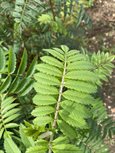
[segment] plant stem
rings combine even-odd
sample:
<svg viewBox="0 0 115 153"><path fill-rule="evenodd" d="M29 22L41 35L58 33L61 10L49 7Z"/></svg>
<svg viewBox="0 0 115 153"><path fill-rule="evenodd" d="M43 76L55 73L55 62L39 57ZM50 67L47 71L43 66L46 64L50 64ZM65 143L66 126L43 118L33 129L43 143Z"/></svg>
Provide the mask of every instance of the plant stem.
<svg viewBox="0 0 115 153"><path fill-rule="evenodd" d="M51 9L53 17L54 22L56 19L55 18L54 5L53 1L51 0L49 0L49 2Z"/></svg>
<svg viewBox="0 0 115 153"><path fill-rule="evenodd" d="M61 100L63 91L64 83L64 78L66 73L66 69L67 63L66 62L66 58L65 56L65 60L63 73L60 87L59 92L58 100L56 106L56 110L53 123L52 125L52 129L56 129L58 117L60 105ZM49 152L47 153L52 153L52 149L51 146L52 148L51 143L52 142L54 137L54 133L50 136L49 147Z"/></svg>

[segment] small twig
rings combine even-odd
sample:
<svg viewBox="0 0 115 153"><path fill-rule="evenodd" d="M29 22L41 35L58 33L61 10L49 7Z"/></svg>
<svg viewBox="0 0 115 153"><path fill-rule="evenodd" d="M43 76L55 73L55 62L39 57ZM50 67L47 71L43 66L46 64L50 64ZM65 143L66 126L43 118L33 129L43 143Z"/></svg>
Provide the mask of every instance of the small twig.
<svg viewBox="0 0 115 153"><path fill-rule="evenodd" d="M53 0L49 0L49 2L51 9L53 17L54 22L56 20L55 17L54 4L52 1Z"/></svg>

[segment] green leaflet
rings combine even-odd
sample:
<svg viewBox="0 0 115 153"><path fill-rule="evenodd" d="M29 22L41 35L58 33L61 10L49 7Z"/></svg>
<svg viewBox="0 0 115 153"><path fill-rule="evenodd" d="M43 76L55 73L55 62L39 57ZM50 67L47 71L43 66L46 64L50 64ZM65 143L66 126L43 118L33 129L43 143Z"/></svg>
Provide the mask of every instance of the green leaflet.
<svg viewBox="0 0 115 153"><path fill-rule="evenodd" d="M30 146L34 146L34 142L32 138L32 137L27 136L24 130L25 126L21 124L20 127L19 131L21 139L23 143L26 147L27 148L32 147Z"/></svg>
<svg viewBox="0 0 115 153"><path fill-rule="evenodd" d="M79 51L77 50L70 50L67 55L68 59L70 57L72 57L79 53Z"/></svg>
<svg viewBox="0 0 115 153"><path fill-rule="evenodd" d="M36 141L36 145L43 146L47 146L48 145L48 141L40 138ZM49 132L48 130L45 134ZM43 132L43 134L44 134L44 133Z"/></svg>
<svg viewBox="0 0 115 153"><path fill-rule="evenodd" d="M8 67L8 73L11 74L15 71L16 65L16 56L13 50L11 49L10 48L9 54Z"/></svg>
<svg viewBox="0 0 115 153"><path fill-rule="evenodd" d="M59 86L60 82L59 79L53 76L47 74L41 73L36 73L34 76L35 80L39 83L46 85L55 85Z"/></svg>
<svg viewBox="0 0 115 153"><path fill-rule="evenodd" d="M41 59L43 62L53 66L55 66L59 68L63 68L63 63L62 63L58 60L52 57L48 56L43 56Z"/></svg>
<svg viewBox="0 0 115 153"><path fill-rule="evenodd" d="M69 143L69 139L65 136L61 136L59 137L54 140L53 141L53 145L56 145L65 143L65 144Z"/></svg>
<svg viewBox="0 0 115 153"><path fill-rule="evenodd" d="M8 105L4 108L3 107L2 108L1 106L2 110L1 114L3 114L10 110L11 109L18 105L18 103L12 103ZM2 104L0 105L2 106Z"/></svg>
<svg viewBox="0 0 115 153"><path fill-rule="evenodd" d="M47 84L54 85L58 85L59 87L60 82L58 78L54 76L48 75L50 74L40 73L35 73L34 76L35 80L39 82L38 79L41 78L42 80L41 84L43 81L45 85L46 80L47 82ZM44 80L45 80L45 81L44 82Z"/></svg>
<svg viewBox="0 0 115 153"><path fill-rule="evenodd" d="M73 70L93 70L94 68L93 64L92 64L88 61L78 61L68 64L67 69L68 71Z"/></svg>
<svg viewBox="0 0 115 153"><path fill-rule="evenodd" d="M84 105L91 104L92 105L93 104L95 99L91 96L91 95L80 92L77 92L73 90L68 90L64 92L63 95L64 98L67 99L71 101L73 101L77 103L86 104Z"/></svg>
<svg viewBox="0 0 115 153"><path fill-rule="evenodd" d="M27 72L26 77L31 77L33 74L35 70L35 66L37 63L37 57L35 57L29 67Z"/></svg>
<svg viewBox="0 0 115 153"><path fill-rule="evenodd" d="M56 100L54 97L46 95L45 96L43 95L36 95L33 99L34 104L39 105L49 105L56 104L57 101Z"/></svg>
<svg viewBox="0 0 115 153"><path fill-rule="evenodd" d="M42 84L39 84L39 87L37 83L35 83L34 85L34 89L37 90L35 91L41 94L48 95L58 95L58 89L56 87L47 85L43 86Z"/></svg>
<svg viewBox="0 0 115 153"><path fill-rule="evenodd" d="M1 105L1 109L4 109L5 108L12 103L12 102L16 99L12 97L8 97L2 100L4 100L3 104L2 102Z"/></svg>
<svg viewBox="0 0 115 153"><path fill-rule="evenodd" d="M78 149L75 145L69 144L61 144L53 146L53 152L56 153L82 153L79 148Z"/></svg>
<svg viewBox="0 0 115 153"><path fill-rule="evenodd" d="M97 90L97 86L96 85L92 83L85 82L81 81L83 82L80 81L68 80L66 81L65 82L65 87L67 87L67 88L75 90L79 92L90 93L88 94L92 93L95 93Z"/></svg>
<svg viewBox="0 0 115 153"><path fill-rule="evenodd" d="M21 152L17 146L13 141L11 138L5 138L4 146L6 153L21 153Z"/></svg>
<svg viewBox="0 0 115 153"><path fill-rule="evenodd" d="M76 137L76 133L75 129L65 122L61 120L58 120L58 125L62 133L68 137L72 139L75 139Z"/></svg>
<svg viewBox="0 0 115 153"><path fill-rule="evenodd" d="M65 54L63 50L59 48L54 48L52 49L58 52L64 56L64 54ZM52 54L51 53L51 55L52 55ZM54 55L54 57L55 57L55 56Z"/></svg>
<svg viewBox="0 0 115 153"><path fill-rule="evenodd" d="M77 55L73 54L75 55L68 57L67 63L68 62L69 63L83 60L86 60L86 57L84 55L80 54L75 54Z"/></svg>
<svg viewBox="0 0 115 153"><path fill-rule="evenodd" d="M44 116L49 114L54 113L55 109L53 107L49 106L44 106L40 107L36 107L32 112L32 115L38 117L36 116L40 117L38 116Z"/></svg>
<svg viewBox="0 0 115 153"><path fill-rule="evenodd" d="M64 55L59 52L55 49L56 50L50 49L44 49L44 51L46 51L52 55L56 58L62 61L64 61Z"/></svg>
<svg viewBox="0 0 115 153"><path fill-rule="evenodd" d="M5 61L5 56L4 52L0 47L0 71L2 71L5 67L5 63L6 59Z"/></svg>
<svg viewBox="0 0 115 153"><path fill-rule="evenodd" d="M48 116L44 116L42 117L38 117L33 120L33 123L38 125L39 126L44 126L49 123L52 122L52 118Z"/></svg>
<svg viewBox="0 0 115 153"><path fill-rule="evenodd" d="M36 67L36 69L40 71L41 72L54 76L61 77L62 73L59 69L53 66L46 64L38 64Z"/></svg>
<svg viewBox="0 0 115 153"><path fill-rule="evenodd" d="M14 123L9 123L5 125L5 128L9 129L10 128L14 128L20 126L18 124Z"/></svg>
<svg viewBox="0 0 115 153"><path fill-rule="evenodd" d="M61 45L61 49L66 53L70 50L69 49L66 45Z"/></svg>
<svg viewBox="0 0 115 153"><path fill-rule="evenodd" d="M27 64L27 52L28 51L24 50L23 55L21 59L21 61L17 74L23 74L25 71Z"/></svg>
<svg viewBox="0 0 115 153"><path fill-rule="evenodd" d="M30 79L22 90L18 93L20 96L21 98L21 96L25 96L27 94L32 90L34 82L34 80Z"/></svg>
<svg viewBox="0 0 115 153"><path fill-rule="evenodd" d="M68 115L70 115L70 113L69 112L61 110L59 113L62 119L70 125L70 126L82 129L87 129L88 127L86 121L82 118L78 118L74 119Z"/></svg>
<svg viewBox="0 0 115 153"><path fill-rule="evenodd" d="M8 123L12 121L18 117L19 117L19 114L13 114L12 116L8 117L4 120L4 124ZM15 112L17 113L16 110Z"/></svg>
<svg viewBox="0 0 115 153"><path fill-rule="evenodd" d="M73 102L69 101L63 101L61 105L63 109L64 110L71 113L68 115L74 119L79 119L81 116L81 118L85 118L90 117L90 110L89 109L84 106L86 105L76 104L77 103L70 104Z"/></svg>
<svg viewBox="0 0 115 153"><path fill-rule="evenodd" d="M17 88L19 84L20 80L20 78L18 76L16 77L15 78L11 84L8 90L9 94L10 93L16 92L15 91Z"/></svg>
<svg viewBox="0 0 115 153"><path fill-rule="evenodd" d="M0 92L2 93L7 90L10 85L11 81L11 76L8 76L4 82L2 84L0 88Z"/></svg>
<svg viewBox="0 0 115 153"><path fill-rule="evenodd" d="M14 108L16 109L12 109L7 112L4 114L3 114L2 118L3 116L3 119L7 118L12 115L20 111L20 109L18 108Z"/></svg>
<svg viewBox="0 0 115 153"><path fill-rule="evenodd" d="M45 153L47 150L47 146L42 146L38 145L40 146L34 146L27 149L26 153L39 153L37 152L41 153Z"/></svg>
<svg viewBox="0 0 115 153"><path fill-rule="evenodd" d="M18 93L22 91L28 83L30 80L29 78L23 78L25 79L21 79L20 82L15 91L15 93Z"/></svg>
<svg viewBox="0 0 115 153"><path fill-rule="evenodd" d="M35 76L35 77L37 81L37 83L43 84L43 86L48 85L58 85L59 87L59 84L55 82L50 80L49 82L49 79L46 78L44 79L38 76Z"/></svg>
<svg viewBox="0 0 115 153"><path fill-rule="evenodd" d="M7 131L7 129L16 127L19 126L15 123L13 123L13 120L17 118L19 115L19 113L20 109L18 108L14 108L18 105L17 103L13 103L15 99L12 97L10 97L6 98L2 98L1 103L0 116L1 114L0 125L0 139L4 131Z"/></svg>
<svg viewBox="0 0 115 153"><path fill-rule="evenodd" d="M78 80L85 81L89 82L96 83L97 80L98 82L98 79L95 73L94 73L90 71L82 70L74 71L76 70L68 72L65 78L71 79L74 80Z"/></svg>
<svg viewBox="0 0 115 153"><path fill-rule="evenodd" d="M65 106L69 107L74 105L78 106L77 105L74 101L67 100L63 100L61 103L61 107L63 108ZM78 105L79 105L79 104L78 103Z"/></svg>

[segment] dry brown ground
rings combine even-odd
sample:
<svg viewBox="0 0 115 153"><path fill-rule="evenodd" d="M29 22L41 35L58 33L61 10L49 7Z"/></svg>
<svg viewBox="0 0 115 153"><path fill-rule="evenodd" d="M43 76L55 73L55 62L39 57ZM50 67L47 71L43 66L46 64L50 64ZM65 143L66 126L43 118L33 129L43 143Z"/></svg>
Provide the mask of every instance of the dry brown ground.
<svg viewBox="0 0 115 153"><path fill-rule="evenodd" d="M94 50L94 51L99 49L103 46L107 48L115 48L115 0L96 0L94 5L90 10L89 8L88 13L91 17L93 22L93 26L92 30L89 31L88 34L87 33L89 39L88 40L89 45L89 49ZM115 54L115 51L114 52Z"/></svg>
<svg viewBox="0 0 115 153"><path fill-rule="evenodd" d="M93 21L93 28L87 33L88 39L88 46L89 50L94 51L96 51L103 48L108 48L108 51L111 51L112 49L112 53L115 54L115 0L96 0L94 6L88 10L87 11L88 13L91 17ZM103 89L103 98L108 110L109 115L114 119L115 119L115 68L108 82L104 84ZM107 140L107 144L109 145L110 149L110 153L115 153L115 140L114 138L111 142Z"/></svg>

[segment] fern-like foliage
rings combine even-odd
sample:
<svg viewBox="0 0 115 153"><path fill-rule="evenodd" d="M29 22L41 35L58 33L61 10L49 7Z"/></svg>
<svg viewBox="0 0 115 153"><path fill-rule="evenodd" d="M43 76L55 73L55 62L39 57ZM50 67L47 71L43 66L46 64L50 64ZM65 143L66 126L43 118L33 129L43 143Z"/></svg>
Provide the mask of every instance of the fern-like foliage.
<svg viewBox="0 0 115 153"><path fill-rule="evenodd" d="M15 102L15 100L19 97L26 95L32 88L33 80L31 77L34 72L34 66L36 63L36 57L33 61L27 71L24 70L26 70L27 62L27 54L26 49L24 52L19 66L17 69L16 62L16 55L11 49L7 51L5 51L1 49L0 52L0 139L3 138L1 137L7 133L9 133L10 135L9 129L12 128L17 127L18 125L15 121L16 118L19 117L20 113L19 114L20 110L19 103Z"/></svg>
<svg viewBox="0 0 115 153"><path fill-rule="evenodd" d="M115 136L115 121L114 121L109 117L108 117L106 109L102 102L103 101L97 100L99 101L96 101L92 108L93 115L93 119L90 123L91 127L91 129L97 130L93 133L96 133L97 136L101 136L103 138L107 137L108 138L112 138L113 136L114 134Z"/></svg>
<svg viewBox="0 0 115 153"><path fill-rule="evenodd" d="M57 123L56 123L58 119L57 116L59 110L58 109L59 105L61 105L61 109L59 113L61 118L67 122L69 124L74 127L78 127L82 128L86 127L86 123L84 119L86 117L87 119L87 111L88 111L85 106L86 105L91 104L93 100L93 97L88 93L94 93L96 90L96 82L98 79L94 72L91 72L91 69L93 69L93 65L92 65L87 61L86 60L85 56L73 51L68 52L69 49L63 46L61 47L65 48L59 52L55 50L46 50L51 54L52 54L57 57L56 58L47 56L45 56L41 58L44 63L40 64L36 67L40 72L35 75L35 78L37 81L34 86L35 89L38 93L38 95L34 97L34 103L37 104L37 102L41 101L41 103L41 107L36 108L32 113L35 117L38 111L36 120L38 121L40 118L41 125L47 124L44 119L46 118L47 123L52 121L51 115L46 117L46 115L50 114L55 113L55 108L51 106L53 105L51 104L56 105L57 99L56 101L56 97L58 100L54 122L53 126L55 127ZM40 100L42 95L44 100ZM47 98L48 102L44 104ZM82 116L78 118L75 117L79 115L79 116ZM55 99L52 99L52 95L54 95L53 98ZM84 61L80 60L84 58ZM47 103L50 106L46 106ZM64 92L64 88L66 89ZM72 112L69 110L73 110ZM38 105L40 105L39 102ZM61 103L59 102L62 101ZM43 122L42 120L43 117Z"/></svg>
<svg viewBox="0 0 115 153"><path fill-rule="evenodd" d="M79 0L80 1L72 0L67 1L63 0L55 0L57 1L51 0L18 0L14 1L10 0L1 0L0 3L0 20L1 24L0 29L0 39L4 42L5 46L12 45L12 43L14 47L13 49L17 52L22 49L23 44L29 50L27 51L35 52L33 53L38 52L38 47L40 52L41 51L43 47L44 48L50 47L56 43L61 45L62 41L66 43L71 46L75 46L78 48L79 43L76 45L76 38L80 43L83 42L76 37L78 37L82 35L84 30L84 26L79 29L78 27L83 20L85 24L86 25L90 25L91 21L89 17L84 9L84 7L89 6L90 8L91 4L90 6L91 1L87 1ZM65 41L65 39L68 34L68 40L66 39ZM77 31L75 30L78 29ZM73 45L70 44L72 43Z"/></svg>
<svg viewBox="0 0 115 153"><path fill-rule="evenodd" d="M42 6L41 3L42 3L41 0L28 0L30 1L26 0L27 1L21 0L16 0L15 5L15 9L13 15L15 19L15 22L18 24L20 32L24 29L29 26L32 26L34 20L35 23L37 21L35 20L37 17L39 13L40 12L41 12L43 8L38 6Z"/></svg>
<svg viewBox="0 0 115 153"><path fill-rule="evenodd" d="M113 55L109 55L109 53L100 52L100 50L97 54L95 53L94 52L91 58L91 62L95 65L95 71L96 73L99 77L101 81L107 81L108 80L108 76L110 76L112 68L114 68L114 66L111 62L114 60L114 56ZM101 85L100 81L99 84Z"/></svg>
<svg viewBox="0 0 115 153"><path fill-rule="evenodd" d="M49 153L53 152L55 153L66 152L66 148L70 152L74 153L75 152L87 152L81 147L84 147L82 144L80 148L81 151L77 148L77 145L72 146L68 144L67 145L61 141L61 144L55 145L51 144L55 141L56 134L56 130L61 131L63 135L65 135L72 140L73 139L77 139L78 132L83 130L88 131L91 127L88 121L90 118L95 119L99 118L95 115L97 115L99 109L100 118L102 118L102 122L104 117L100 110L104 110L104 116L105 114L105 110L103 105L101 105L100 100L93 98L93 94L97 92L97 88L101 81L100 74L95 72L100 68L99 66L95 67L95 65L85 54L81 54L78 50L71 50L66 46L61 45L61 48L45 49L50 55L42 57L41 59L43 63L37 65L36 68L38 71L34 76L36 83L34 84L34 88L37 93L33 100L33 101L36 106L36 108L32 111L32 115L36 117L33 122L36 125L40 127L46 127L46 129L48 125L50 131L53 131L53 134L49 136L49 148L48 146ZM90 142L94 141L91 147L90 151L98 153L99 149L102 145L102 141L99 137L99 143L95 142L96 138L92 139L90 133L87 137L87 144L85 147L88 147ZM110 57L108 54L107 59L108 64L112 65L111 62L113 57ZM105 77L109 74L107 72L103 74L103 69L102 73ZM109 72L111 72L113 66L109 67ZM40 150L39 146L34 149L38 151ZM106 153L104 146L101 151ZM103 65L106 69L106 61ZM106 53L102 55L106 58ZM34 148L29 150L32 152ZM97 55L92 55L96 57ZM97 112L92 111L98 111Z"/></svg>
<svg viewBox="0 0 115 153"><path fill-rule="evenodd" d="M20 114L19 113L20 109L15 107L19 105L20 104L14 103L13 103L15 99L13 97L9 97L4 99L2 95L1 97L1 101L0 102L1 106L0 113L0 138L1 138L3 133L5 132L3 131L7 131L7 129L16 127L19 125L17 124L12 122L13 120L17 118Z"/></svg>
<svg viewBox="0 0 115 153"><path fill-rule="evenodd" d="M81 148L83 153L108 153L109 151L108 147L106 147L108 146L104 144L103 139L99 136L97 132L92 130L85 138L84 137L80 143L80 148Z"/></svg>
<svg viewBox="0 0 115 153"><path fill-rule="evenodd" d="M17 146L14 142L11 137L6 137L5 140L4 144L5 152L8 153L12 153L10 152L15 153L21 153L21 152Z"/></svg>
<svg viewBox="0 0 115 153"><path fill-rule="evenodd" d="M108 153L109 151L108 147L104 143L104 141L103 141L105 137L110 138L115 135L115 123L111 118L107 118L101 122L100 123L95 121L96 120L89 120L90 128L90 130L88 134L87 133L83 134L85 135L81 134L81 140L79 141L79 145L82 150L83 153L88 152L88 153L92 152L94 153L94 152L98 153L98 152L100 153L105 152L103 153ZM103 110L102 113L104 116ZM98 115L100 115L99 113Z"/></svg>

